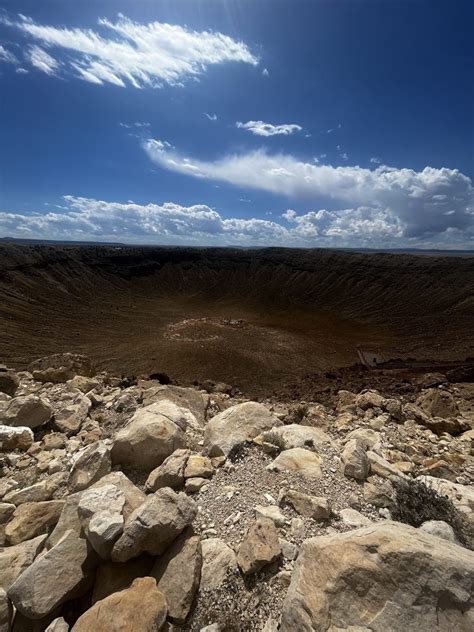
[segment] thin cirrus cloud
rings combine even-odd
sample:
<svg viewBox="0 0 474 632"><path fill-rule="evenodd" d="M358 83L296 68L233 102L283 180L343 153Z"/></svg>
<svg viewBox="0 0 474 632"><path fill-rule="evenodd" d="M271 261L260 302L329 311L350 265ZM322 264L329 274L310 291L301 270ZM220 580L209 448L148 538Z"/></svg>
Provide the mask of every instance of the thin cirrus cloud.
<svg viewBox="0 0 474 632"><path fill-rule="evenodd" d="M371 169L354 166L336 166L303 162L293 156L284 154L269 154L262 150L227 156L214 161L205 161L185 156L165 142L147 138L142 145L149 158L156 164L165 169L198 178L224 182L237 186L257 189L316 204L320 198L328 198L345 206L350 203L351 209L370 208L374 214L392 217L396 232L406 238L423 239L452 230L461 232L471 230L474 220L473 186L470 178L455 169L426 167L421 171L391 168L384 165Z"/></svg>
<svg viewBox="0 0 474 632"><path fill-rule="evenodd" d="M49 75L55 75L60 67L59 62L39 46L35 45L29 49L26 57L32 65L39 70Z"/></svg>
<svg viewBox="0 0 474 632"><path fill-rule="evenodd" d="M259 60L244 43L218 32L204 31L192 31L181 26L158 22L143 24L131 20L120 14L115 22L104 18L98 21L98 30L61 27L40 24L25 16L19 16L14 19L3 16L1 20L3 24L19 30L34 41L36 46L33 58L30 51L29 59L33 66L50 74L46 68L57 70L51 62L41 60L41 56L47 55L62 65L61 72L98 85L111 84L122 87L130 85L136 88L150 87L157 88L167 85L182 85L186 79L199 77L209 66L231 62L239 62L256 66Z"/></svg>
<svg viewBox="0 0 474 632"><path fill-rule="evenodd" d="M287 136L300 131L303 129L300 125L294 124L287 124L275 125L268 123L258 120L260 121L237 122L236 125L237 128L246 130L257 136L268 137L278 135L283 135Z"/></svg>
<svg viewBox="0 0 474 632"><path fill-rule="evenodd" d="M0 62L14 64L12 65L17 65L19 62L16 56L5 48L4 46L0 44Z"/></svg>

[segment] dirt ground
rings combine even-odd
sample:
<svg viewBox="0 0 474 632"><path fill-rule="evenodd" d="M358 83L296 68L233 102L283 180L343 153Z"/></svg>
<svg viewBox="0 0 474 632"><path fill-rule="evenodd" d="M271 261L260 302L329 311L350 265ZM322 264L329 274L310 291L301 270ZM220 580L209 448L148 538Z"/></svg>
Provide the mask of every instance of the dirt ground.
<svg viewBox="0 0 474 632"><path fill-rule="evenodd" d="M435 362L461 360L474 355L474 258L434 257L274 249L254 250L220 249L0 246L0 361L23 369L32 359L55 352L74 351L89 354L100 368L125 376L164 372L181 385L207 380L225 381L252 397L267 397L276 392L286 396L311 394L316 380L321 398L337 384L338 377L326 378L326 374L357 363L357 347L376 349L388 358L419 358Z"/></svg>

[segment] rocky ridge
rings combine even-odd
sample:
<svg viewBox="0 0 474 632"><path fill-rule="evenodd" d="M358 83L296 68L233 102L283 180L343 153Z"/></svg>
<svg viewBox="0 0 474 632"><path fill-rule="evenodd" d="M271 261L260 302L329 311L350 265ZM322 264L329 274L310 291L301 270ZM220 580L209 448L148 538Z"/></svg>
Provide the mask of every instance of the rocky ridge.
<svg viewBox="0 0 474 632"><path fill-rule="evenodd" d="M147 379L130 380L96 372L89 358L75 354L61 354L37 360L24 372L0 367L0 632L63 632L143 630L222 632L227 630L300 631L471 630L474 626L474 383L425 382L414 394L392 396L370 389L355 393L340 388L330 405L317 402L248 401L229 386L206 384L205 391Z"/></svg>

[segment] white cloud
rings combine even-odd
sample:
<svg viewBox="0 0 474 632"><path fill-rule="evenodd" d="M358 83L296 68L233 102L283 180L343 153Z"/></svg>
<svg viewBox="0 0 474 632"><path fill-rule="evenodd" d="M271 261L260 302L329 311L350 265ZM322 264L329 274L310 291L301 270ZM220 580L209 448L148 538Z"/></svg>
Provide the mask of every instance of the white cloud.
<svg viewBox="0 0 474 632"><path fill-rule="evenodd" d="M130 84L136 88L149 87L161 87L166 84L173 85L182 85L185 79L201 75L209 66L229 62L241 62L257 66L258 60L244 43L218 32L206 31L197 32L177 25L157 22L142 24L133 21L120 14L116 22L100 18L98 30L49 26L40 24L24 16L15 21L4 17L0 19L5 25L17 28L43 46L65 54L62 59L64 70L84 80L99 85L107 83L122 87ZM31 62L38 68L47 72L37 56Z"/></svg>
<svg viewBox="0 0 474 632"><path fill-rule="evenodd" d="M143 122L138 121L131 123L127 123L121 122L120 121L119 126L124 128L127 129L132 129L136 128L139 129L148 128L152 125L148 122Z"/></svg>
<svg viewBox="0 0 474 632"><path fill-rule="evenodd" d="M323 209L300 214L290 209L281 214L284 223L256 218L225 218L207 205L198 204L187 207L174 203L140 205L133 202L112 202L72 196L64 196L64 205L55 205L59 210L42 214L38 213L26 214L0 212L0 235L50 239L105 241L119 241L127 243L185 244L208 245L258 245L349 247L436 247L469 247L474 245L474 231L463 232L453 229L448 230L444 238L433 241L425 241L403 238L403 223L388 209L364 206L333 211Z"/></svg>
<svg viewBox="0 0 474 632"><path fill-rule="evenodd" d="M218 118L219 117L215 114L210 114L206 112L205 115L210 121L216 121Z"/></svg>
<svg viewBox="0 0 474 632"><path fill-rule="evenodd" d="M225 182L241 187L249 187L308 201L314 206L322 198L327 198L355 208L370 207L381 213L389 212L403 228L403 235L408 238L419 238L442 233L449 229L464 230L473 225L474 215L473 187L471 180L457 169L427 167L418 172L408 168L400 169L380 166L373 170L356 166L334 166L303 162L290 155L280 154L271 155L261 150L238 155L229 155L214 161L204 161L185 157L175 150L159 141L149 139L142 144L151 161L163 168L196 177Z"/></svg>
<svg viewBox="0 0 474 632"><path fill-rule="evenodd" d="M33 45L26 54L26 57L34 67L49 75L55 75L59 69L60 65L58 61L37 45Z"/></svg>
<svg viewBox="0 0 474 632"><path fill-rule="evenodd" d="M25 68L21 67L17 67L19 68L16 68L16 73L21 74L27 74L30 72Z"/></svg>
<svg viewBox="0 0 474 632"><path fill-rule="evenodd" d="M17 58L14 54L7 50L4 46L0 44L0 62L8 63L13 64L15 65L19 63Z"/></svg>
<svg viewBox="0 0 474 632"><path fill-rule="evenodd" d="M277 135L290 135L303 129L302 127L296 124L289 124L275 125L261 121L249 121L245 123L237 122L235 127L249 131L255 135L266 137Z"/></svg>
<svg viewBox="0 0 474 632"><path fill-rule="evenodd" d="M377 157L371 157L370 159L370 163L379 165L380 163L381 165L381 160Z"/></svg>
<svg viewBox="0 0 474 632"><path fill-rule="evenodd" d="M269 77L269 73L270 74L267 68L265 66L262 71L262 75L266 77Z"/></svg>

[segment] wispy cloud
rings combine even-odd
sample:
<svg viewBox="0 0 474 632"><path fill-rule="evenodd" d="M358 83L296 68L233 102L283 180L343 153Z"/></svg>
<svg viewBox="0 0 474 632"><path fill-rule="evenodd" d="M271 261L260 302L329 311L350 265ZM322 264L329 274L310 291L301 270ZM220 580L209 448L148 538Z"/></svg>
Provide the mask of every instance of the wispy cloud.
<svg viewBox="0 0 474 632"><path fill-rule="evenodd" d="M244 43L218 32L206 31L193 31L181 26L158 22L143 24L131 20L120 14L116 22L101 18L98 22L98 29L70 28L39 24L24 15L14 19L1 17L3 24L18 29L44 47L54 50L56 56L62 53L63 72L95 84L111 84L122 87L130 85L136 88L149 87L157 88L166 85L182 85L185 80L203 74L209 66L231 62L240 62L257 66L257 58ZM47 67L52 68L51 63L40 61L41 54L37 52L30 59L34 66L45 72Z"/></svg>
<svg viewBox="0 0 474 632"><path fill-rule="evenodd" d="M215 161L204 161L188 157L159 141L148 139L142 145L153 162L163 168L190 176L225 182L241 187L258 189L316 203L320 198L327 198L356 207L372 208L374 212L390 214L402 228L404 236L419 238L442 233L449 229L464 230L473 226L474 219L473 187L470 178L455 169L427 167L421 171L380 166L373 170L356 166L341 166L337 167L304 162L290 155L280 154L272 155L260 150L238 155L230 155Z"/></svg>
<svg viewBox="0 0 474 632"><path fill-rule="evenodd" d="M49 75L55 75L58 71L60 67L59 62L39 46L35 45L28 50L26 57L33 66L39 70Z"/></svg>
<svg viewBox="0 0 474 632"><path fill-rule="evenodd" d="M135 121L137 122L129 123L121 122L119 123L120 127L122 127L126 129L138 129L149 128L151 124L149 122L145 122Z"/></svg>
<svg viewBox="0 0 474 632"><path fill-rule="evenodd" d="M270 74L267 68L265 66L262 71L262 75L266 77L269 77Z"/></svg>
<svg viewBox="0 0 474 632"><path fill-rule="evenodd" d="M370 163L379 165L381 162L380 158L376 157L371 157L370 159Z"/></svg>
<svg viewBox="0 0 474 632"><path fill-rule="evenodd" d="M17 58L14 54L7 50L4 46L0 44L0 62L13 64L15 65L19 63Z"/></svg>
<svg viewBox="0 0 474 632"><path fill-rule="evenodd" d="M258 136L268 137L278 135L290 135L300 131L303 129L300 125L294 124L287 124L275 125L261 121L249 121L245 123L239 122L235 123L237 128L244 129Z"/></svg>
<svg viewBox="0 0 474 632"><path fill-rule="evenodd" d="M206 112L205 115L210 121L216 121L218 118L219 117L215 114L210 114Z"/></svg>

